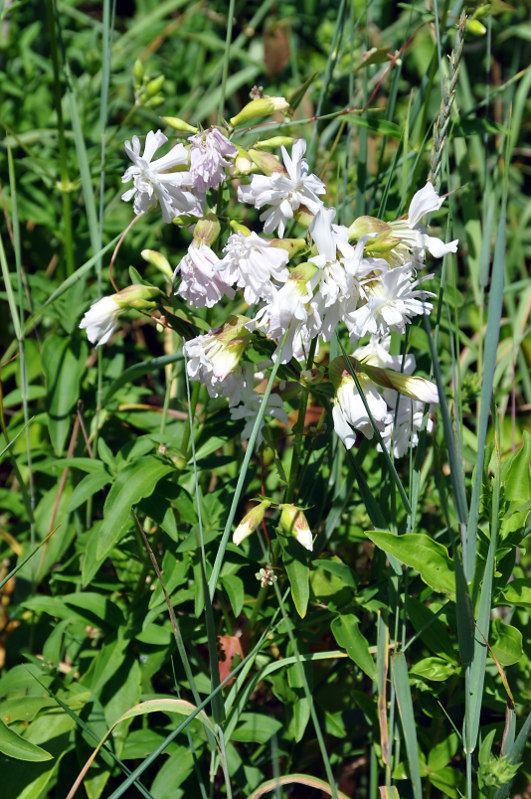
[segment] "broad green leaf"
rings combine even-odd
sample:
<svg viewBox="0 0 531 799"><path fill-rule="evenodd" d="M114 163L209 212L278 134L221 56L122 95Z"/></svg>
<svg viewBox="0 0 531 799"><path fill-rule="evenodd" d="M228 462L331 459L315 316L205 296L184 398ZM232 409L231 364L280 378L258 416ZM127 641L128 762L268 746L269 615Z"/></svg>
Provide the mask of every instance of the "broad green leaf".
<svg viewBox="0 0 531 799"><path fill-rule="evenodd" d="M457 734L451 733L448 737L434 746L429 752L427 765L429 770L434 771L438 771L449 763L456 753L458 748L459 742Z"/></svg>
<svg viewBox="0 0 531 799"><path fill-rule="evenodd" d="M531 456L531 433L524 431L523 445L519 449L514 456L509 456L504 462L502 470L502 481L504 485L504 495L507 500L525 501L531 499L531 470L530 466Z"/></svg>
<svg viewBox="0 0 531 799"><path fill-rule="evenodd" d="M309 581L310 571L307 563L306 552L300 544L293 538L289 538L281 537L282 554L284 567L290 583L292 596L295 607L300 617L303 618L306 614L309 597Z"/></svg>
<svg viewBox="0 0 531 799"><path fill-rule="evenodd" d="M365 534L381 549L397 558L401 562L417 571L423 580L434 590L452 595L455 593L455 580L452 561L446 548L426 535L415 533L409 533L400 536L385 532L370 531Z"/></svg>
<svg viewBox="0 0 531 799"><path fill-rule="evenodd" d="M515 627L504 622L500 618L495 618L491 624L490 643L493 654L502 666L510 666L518 662L523 654L523 643L521 631Z"/></svg>
<svg viewBox="0 0 531 799"><path fill-rule="evenodd" d="M369 645L367 640L360 631L358 619L352 614L347 614L336 617L332 622L331 627L332 633L340 646L346 649L349 656L372 680L376 680L376 670L374 661L369 651Z"/></svg>
<svg viewBox="0 0 531 799"><path fill-rule="evenodd" d="M131 509L144 497L149 496L154 490L156 485L161 478L172 471L172 466L152 456L146 456L121 470L111 488L104 505L104 516L96 549L96 557L100 562L107 556L129 526Z"/></svg>
<svg viewBox="0 0 531 799"><path fill-rule="evenodd" d="M46 338L43 346L42 359L42 367L46 377L47 398L46 403L49 421L48 425L53 446L58 455L62 454L71 423L70 414L79 396L79 386L81 378L85 370L85 363L87 355L87 345L85 341L62 337L55 335L51 335Z"/></svg>
<svg viewBox="0 0 531 799"><path fill-rule="evenodd" d="M531 580L526 578L517 578L503 588L496 604L502 604L515 605L523 607L531 607Z"/></svg>
<svg viewBox="0 0 531 799"><path fill-rule="evenodd" d="M457 666L439 657L428 657L418 661L410 667L409 672L410 676L419 678L425 680L440 681L444 681L454 674L458 672Z"/></svg>
<svg viewBox="0 0 531 799"><path fill-rule="evenodd" d="M84 503L92 496L112 480L112 476L103 469L100 471L92 472L86 475L76 486L71 496L68 504L67 511L70 512L74 510Z"/></svg>
<svg viewBox="0 0 531 799"><path fill-rule="evenodd" d="M52 759L52 755L40 747L20 736L12 730L0 719L0 751L7 756L17 759L27 761L38 762Z"/></svg>
<svg viewBox="0 0 531 799"><path fill-rule="evenodd" d="M232 734L231 739L235 741L243 742L266 743L271 737L282 729L282 722L271 716L257 713L245 712L241 714L238 725Z"/></svg>

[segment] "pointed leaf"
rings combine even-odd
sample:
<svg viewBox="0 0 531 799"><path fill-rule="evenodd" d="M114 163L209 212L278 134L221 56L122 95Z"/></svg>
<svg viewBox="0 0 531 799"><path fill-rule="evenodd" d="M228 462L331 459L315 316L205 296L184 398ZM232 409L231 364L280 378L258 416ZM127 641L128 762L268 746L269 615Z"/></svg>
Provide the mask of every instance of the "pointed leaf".
<svg viewBox="0 0 531 799"><path fill-rule="evenodd" d="M410 533L398 536L391 533L371 531L366 534L380 549L393 556L406 565L416 570L424 581L436 591L453 595L455 591L455 580L453 568L453 562L444 546L424 534Z"/></svg>
<svg viewBox="0 0 531 799"><path fill-rule="evenodd" d="M52 755L40 747L23 738L12 730L0 719L0 751L7 756L21 760L34 762L38 762L52 759Z"/></svg>

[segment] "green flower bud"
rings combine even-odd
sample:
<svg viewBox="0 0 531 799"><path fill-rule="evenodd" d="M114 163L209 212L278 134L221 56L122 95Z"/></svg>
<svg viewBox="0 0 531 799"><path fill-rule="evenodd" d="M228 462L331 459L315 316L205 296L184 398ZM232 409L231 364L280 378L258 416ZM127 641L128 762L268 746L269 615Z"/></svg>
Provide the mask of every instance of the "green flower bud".
<svg viewBox="0 0 531 799"><path fill-rule="evenodd" d="M288 535L293 535L302 546L309 551L313 551L313 544L311 531L303 511L292 504L283 504L280 520L280 528L282 532Z"/></svg>
<svg viewBox="0 0 531 799"><path fill-rule="evenodd" d="M148 249L141 250L141 257L147 262L153 265L163 273L167 278L171 280L173 276L173 271L167 259L162 253Z"/></svg>
<svg viewBox="0 0 531 799"><path fill-rule="evenodd" d="M278 157L270 153L251 148L248 152L248 155L261 172L269 176L275 172L287 173L285 169Z"/></svg>
<svg viewBox="0 0 531 799"><path fill-rule="evenodd" d="M246 122L257 117L266 116L278 111L286 114L290 107L288 101L282 97L263 97L252 100L235 116L230 119L231 128Z"/></svg>
<svg viewBox="0 0 531 799"><path fill-rule="evenodd" d="M268 139L259 141L252 146L257 149L261 149L278 148L282 145L288 147L292 145L295 140L293 137L285 136L276 136Z"/></svg>
<svg viewBox="0 0 531 799"><path fill-rule="evenodd" d="M203 244L209 246L216 241L220 232L220 224L215 214L209 211L204 217L199 220L195 226L193 234L194 242L198 245Z"/></svg>
<svg viewBox="0 0 531 799"><path fill-rule="evenodd" d="M181 131L188 133L197 133L199 129L189 124L183 120L177 117L166 117L160 117L166 124L176 130Z"/></svg>
<svg viewBox="0 0 531 799"><path fill-rule="evenodd" d="M112 296L117 305L123 310L131 308L138 310L152 310L156 305L155 299L163 296L162 292L156 287L142 284L132 284Z"/></svg>
<svg viewBox="0 0 531 799"><path fill-rule="evenodd" d="M246 514L236 528L233 534L233 543L237 545L241 544L243 540L253 533L261 523L267 510L271 504L269 500L264 500Z"/></svg>
<svg viewBox="0 0 531 799"><path fill-rule="evenodd" d="M144 94L148 97L154 97L159 93L162 88L165 79L165 75L160 75L155 78L149 81L144 90Z"/></svg>
<svg viewBox="0 0 531 799"><path fill-rule="evenodd" d="M135 81L135 88L138 89L142 86L143 69L143 65L141 59L137 59L134 64L133 69L133 73Z"/></svg>

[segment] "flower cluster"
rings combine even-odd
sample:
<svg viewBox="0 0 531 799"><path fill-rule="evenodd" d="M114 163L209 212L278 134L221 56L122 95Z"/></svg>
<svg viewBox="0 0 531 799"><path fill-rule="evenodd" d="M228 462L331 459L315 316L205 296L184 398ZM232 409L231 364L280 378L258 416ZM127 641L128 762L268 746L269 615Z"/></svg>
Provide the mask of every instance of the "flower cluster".
<svg viewBox="0 0 531 799"><path fill-rule="evenodd" d="M326 185L311 171L305 158L305 140L284 140L280 143L281 159L260 149L262 142L247 151L237 148L217 127L189 135L187 144L179 143L154 161L155 152L168 140L161 131L147 133L143 154L137 136L125 146L132 163L121 180L134 183L121 197L133 201L137 215L160 205L163 220L193 226L193 241L174 267L173 290L185 303L196 308L208 308L236 297L247 306L246 316L234 315L220 328L186 341L184 350L189 378L203 382L211 397L227 397L232 418L246 420L242 436L249 437L262 398L263 383L272 361L254 363L245 356L254 341L263 336L274 344L273 359L285 364L295 359L304 370L309 353L314 354L344 328L354 350L348 361L342 356L329 363L329 376L334 389L333 416L335 431L348 449L353 446L358 432L371 439L377 431L379 442L398 458L416 443L423 423L430 430L431 421L425 421L425 406L439 402L435 385L414 375L415 357L390 354L392 334L403 335L414 318L431 312L433 293L423 286L432 275L420 273L428 254L437 258L457 250L457 240L447 243L429 234L420 221L444 203L429 182L413 196L407 217L388 222L364 215L348 227L335 222L335 209L326 204ZM261 229L253 230L233 220L223 241L221 219L209 207L209 197L219 206L219 187L236 179L240 217L245 204L258 210ZM89 311L82 323L92 340L104 344L110 337L124 308L112 298L104 298L107 305ZM288 424L278 387L269 397L266 415ZM297 229L306 228L305 238L288 238ZM108 310L108 321L94 318Z"/></svg>

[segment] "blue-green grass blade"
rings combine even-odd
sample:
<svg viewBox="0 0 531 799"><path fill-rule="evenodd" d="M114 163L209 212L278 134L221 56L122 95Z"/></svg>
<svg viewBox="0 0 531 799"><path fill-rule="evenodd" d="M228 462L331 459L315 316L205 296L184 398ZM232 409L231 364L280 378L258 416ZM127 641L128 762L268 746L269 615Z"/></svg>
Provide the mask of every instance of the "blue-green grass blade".
<svg viewBox="0 0 531 799"><path fill-rule="evenodd" d="M422 799L422 792L418 751L418 746L414 713L405 655L401 651L391 657L391 671L403 732L414 798Z"/></svg>
<svg viewBox="0 0 531 799"><path fill-rule="evenodd" d="M494 376L500 331L500 323L502 311L505 268L506 226L506 192L504 191L495 247L488 306L484 353L484 364L480 400L480 410L477 434L477 461L470 503L470 508L463 551L463 560L465 575L468 583L473 579L476 554L477 526L478 520L486 438L489 423L490 403L493 391Z"/></svg>
<svg viewBox="0 0 531 799"><path fill-rule="evenodd" d="M474 641L472 662L467 668L465 677L466 681L465 728L464 740L467 754L471 754L475 748L479 731L485 673L485 667L488 650L487 644L492 600L492 590L494 571L500 502L501 463L498 449L498 461L493 484L489 547L483 573ZM499 431L495 433L499 444ZM493 417L497 419L493 406Z"/></svg>
<svg viewBox="0 0 531 799"><path fill-rule="evenodd" d="M522 755L531 729L531 713L529 713L513 745L506 754L507 759L512 763L517 763ZM496 790L494 794L494 799L508 799L510 793L513 780L512 779L504 785Z"/></svg>

